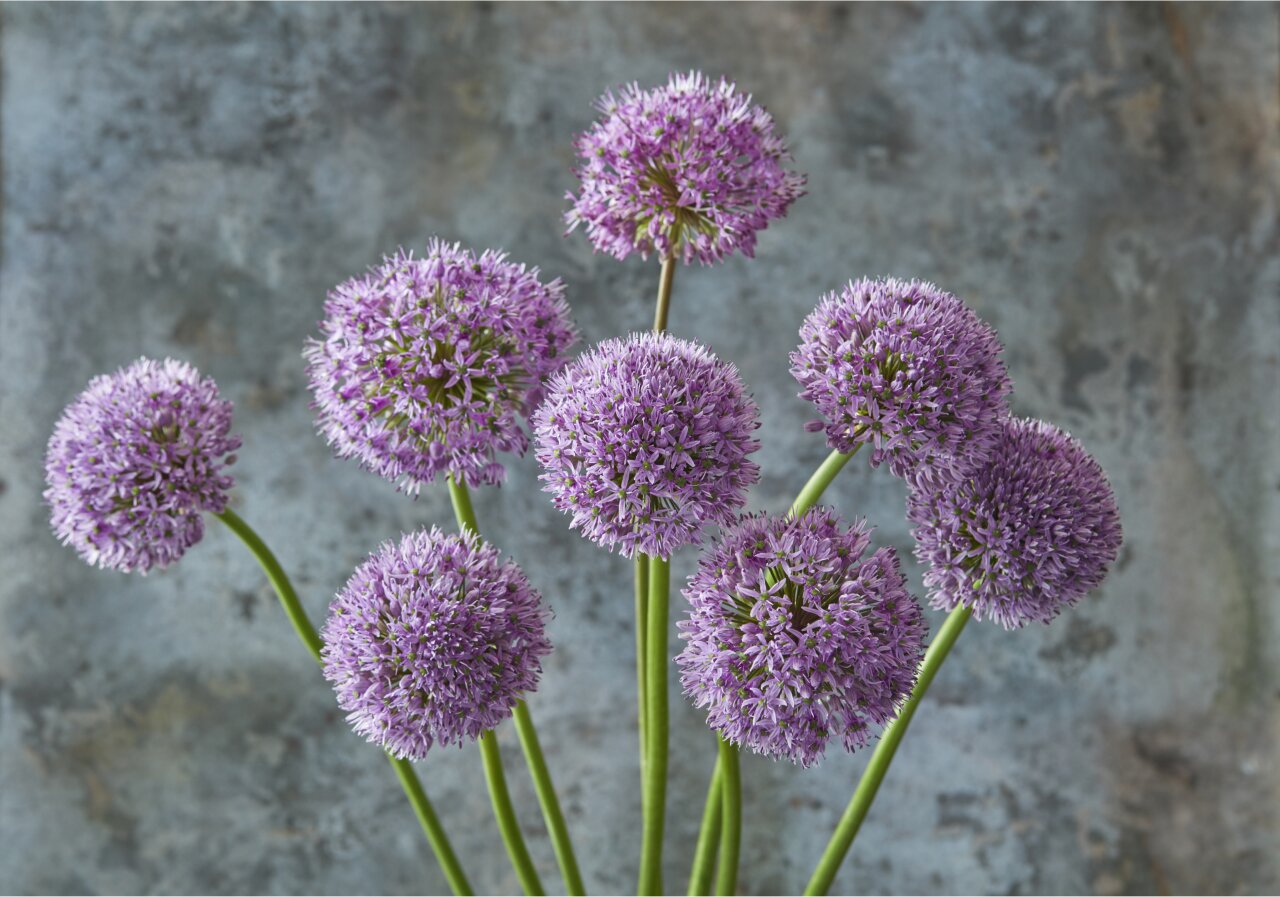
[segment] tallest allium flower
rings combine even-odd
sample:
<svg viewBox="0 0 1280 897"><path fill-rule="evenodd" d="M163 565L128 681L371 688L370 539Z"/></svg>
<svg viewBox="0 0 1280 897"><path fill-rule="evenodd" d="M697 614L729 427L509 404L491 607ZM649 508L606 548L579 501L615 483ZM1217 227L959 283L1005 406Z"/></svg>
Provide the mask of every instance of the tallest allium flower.
<svg viewBox="0 0 1280 897"><path fill-rule="evenodd" d="M529 441L521 423L541 399L543 380L567 362L566 350L576 341L560 281L541 283L538 270L508 262L503 254L489 251L478 256L458 246L432 240L424 258L398 253L367 274L342 283L330 294L319 340L310 340L305 351L320 429L340 457L356 457L364 467L413 491L446 473L469 485L497 484L505 474L495 457L498 452L524 453Z"/></svg>
<svg viewBox="0 0 1280 897"><path fill-rule="evenodd" d="M751 258L758 233L770 220L784 216L790 204L804 192L805 177L783 167L791 159L785 141L774 133L773 117L725 79L715 82L698 73L671 76L665 86L643 91L635 84L597 101L603 117L575 142L582 163L576 171L582 185L565 216L571 230L582 224L596 249L622 259L636 251L646 258L652 253L711 264L738 250Z"/></svg>

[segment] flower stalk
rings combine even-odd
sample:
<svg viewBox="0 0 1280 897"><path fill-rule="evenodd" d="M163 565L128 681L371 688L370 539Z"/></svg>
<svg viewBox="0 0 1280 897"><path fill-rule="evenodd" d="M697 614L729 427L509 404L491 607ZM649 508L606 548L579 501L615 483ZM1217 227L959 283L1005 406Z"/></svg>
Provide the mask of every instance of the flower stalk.
<svg viewBox="0 0 1280 897"><path fill-rule="evenodd" d="M675 271L678 263L674 253L665 256L662 260L662 264L656 303L653 331L659 333L666 331L668 327L668 318Z"/></svg>
<svg viewBox="0 0 1280 897"><path fill-rule="evenodd" d="M227 508L215 515L245 544L263 569L298 637L317 663L323 664L323 642L307 615L287 575L273 553L257 533L231 509ZM426 837L453 892L460 897L469 897L473 892L466 875L411 763L388 754L388 758L412 806Z"/></svg>
<svg viewBox="0 0 1280 897"><path fill-rule="evenodd" d="M950 614L929 647L921 664L916 684L897 717L883 733L851 799L804 891L807 897L827 894L838 870L871 806L899 745L921 700L972 614L968 607L959 607Z"/></svg>
<svg viewBox="0 0 1280 897"><path fill-rule="evenodd" d="M533 721L525 702L521 700L515 706L513 714L519 738L567 892L571 895L583 895L585 890L572 844L551 776L544 757ZM528 852L511 806L496 740L490 746L482 736L481 746L485 759L486 776L504 840L510 856L527 894L542 893L541 884L529 860ZM452 504L459 530L480 537L479 527L468 487L450 475L447 479Z"/></svg>
<svg viewBox="0 0 1280 897"><path fill-rule="evenodd" d="M719 742L719 766L723 784L722 793L723 806L719 850L719 862L716 886L716 893L722 897L736 893L737 878L741 832L741 793L738 748L720 737Z"/></svg>
<svg viewBox="0 0 1280 897"><path fill-rule="evenodd" d="M494 730L489 730L480 735L479 744L484 766L484 771L494 813L510 860L525 893L529 897L541 897L545 892L520 830L506 782L499 745Z"/></svg>
<svg viewBox="0 0 1280 897"><path fill-rule="evenodd" d="M712 773L690 875L688 891L689 897L708 894L712 883L720 838L723 809L722 769L718 756Z"/></svg>
<svg viewBox="0 0 1280 897"><path fill-rule="evenodd" d="M648 754L646 762L644 809L641 862L637 893L641 895L661 894L662 890L662 851L664 831L668 740L667 649L669 573L669 559L655 556L649 559L649 596L647 612L647 693L648 711L646 723Z"/></svg>

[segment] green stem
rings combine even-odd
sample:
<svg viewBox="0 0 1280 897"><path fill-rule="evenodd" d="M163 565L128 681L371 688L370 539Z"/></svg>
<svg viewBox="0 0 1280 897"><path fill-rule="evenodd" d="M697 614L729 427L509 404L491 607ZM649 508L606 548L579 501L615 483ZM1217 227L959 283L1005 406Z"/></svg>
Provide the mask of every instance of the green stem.
<svg viewBox="0 0 1280 897"><path fill-rule="evenodd" d="M465 483L458 482L451 473L447 478L447 482L456 520L460 530L479 537L480 533L469 490Z"/></svg>
<svg viewBox="0 0 1280 897"><path fill-rule="evenodd" d="M673 247L673 254L663 259L657 298L653 331L660 333L667 329L668 316L674 276L677 263Z"/></svg>
<svg viewBox="0 0 1280 897"><path fill-rule="evenodd" d="M569 895L582 895L585 891L567 827L538 739L535 726L526 704L521 699L514 710L515 723L526 761L566 887ZM489 732L481 740L487 778L504 841L527 894L541 893L541 887L511 807L496 741ZM449 474L447 481L457 524L461 531L480 537L477 520L468 487ZM504 820L503 812L509 813L509 819ZM522 869L521 858L528 867Z"/></svg>
<svg viewBox="0 0 1280 897"><path fill-rule="evenodd" d="M490 729L480 736L479 743L486 778L496 819L511 862L525 893L531 897L544 894L544 890L521 833L507 786L500 751L495 733Z"/></svg>
<svg viewBox="0 0 1280 897"><path fill-rule="evenodd" d="M406 760L396 758L388 754L388 758L403 788L411 803L422 828L454 893L460 897L470 897L473 893L469 882L410 762Z"/></svg>
<svg viewBox="0 0 1280 897"><path fill-rule="evenodd" d="M307 615L287 575L270 549L251 527L229 508L215 515L235 533L251 551L265 572L298 636L316 661L322 664L322 640ZM423 788L410 763L388 756L443 871L455 893L461 897L473 893L443 828L436 817Z"/></svg>
<svg viewBox="0 0 1280 897"><path fill-rule="evenodd" d="M648 556L638 551L635 556L635 629L636 651L637 693L637 712L638 718L640 770L643 800L647 748L646 735L646 719L648 711L646 696L646 676L645 672L646 646L645 634L647 623L648 593Z"/></svg>
<svg viewBox="0 0 1280 897"><path fill-rule="evenodd" d="M926 652L920 668L916 685L897 717L884 732L841 819L806 888L805 895L826 895L829 888L867 813L920 701L971 615L970 608L961 606L951 612Z"/></svg>
<svg viewBox="0 0 1280 897"><path fill-rule="evenodd" d="M641 864L637 894L642 895L662 894L662 853L664 828L668 738L667 651L669 560L651 556L649 563L649 591L646 642L646 666L648 714L647 722L648 752L646 769Z"/></svg>
<svg viewBox="0 0 1280 897"><path fill-rule="evenodd" d="M227 508L216 516L236 534L254 555L266 574L299 638L318 663L323 663L322 654L323 643L318 633L310 621L287 575L270 549L252 528L231 509Z"/></svg>
<svg viewBox="0 0 1280 897"><path fill-rule="evenodd" d="M741 831L741 791L738 749L723 739L719 739L719 764L722 776L723 817L722 822L717 880L717 895L733 895L736 891Z"/></svg>
<svg viewBox="0 0 1280 897"><path fill-rule="evenodd" d="M722 773L719 759L717 759L710 782L690 876L688 892L689 897L708 894L711 886L720 834L723 807L722 788Z"/></svg>
<svg viewBox="0 0 1280 897"><path fill-rule="evenodd" d="M515 705L514 718L517 731L542 809L544 818L568 894L572 897L581 897L585 890L567 828L548 768L545 761L534 725L525 702L521 700Z"/></svg>
<svg viewBox="0 0 1280 897"><path fill-rule="evenodd" d="M842 469L861 447L861 442L851 452L845 453L833 451L813 474L792 505L789 512L790 516L799 516L816 504L826 489Z"/></svg>

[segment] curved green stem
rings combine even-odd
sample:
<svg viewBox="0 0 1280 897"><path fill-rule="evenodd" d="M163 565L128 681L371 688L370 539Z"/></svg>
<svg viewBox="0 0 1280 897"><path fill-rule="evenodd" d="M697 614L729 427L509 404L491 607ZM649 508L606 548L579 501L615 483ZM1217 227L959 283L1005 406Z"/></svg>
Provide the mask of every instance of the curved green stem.
<svg viewBox="0 0 1280 897"><path fill-rule="evenodd" d="M690 876L688 891L689 897L708 894L711 886L719 842L723 807L722 788L722 775L720 762L717 758L710 782Z"/></svg>
<svg viewBox="0 0 1280 897"><path fill-rule="evenodd" d="M396 758L388 754L388 758L403 788L411 803L422 828L454 893L460 897L470 897L473 893L469 882L410 762L406 760Z"/></svg>
<svg viewBox="0 0 1280 897"><path fill-rule="evenodd" d="M733 895L736 891L741 831L741 791L738 749L723 739L719 739L719 763L722 779L723 817L722 821L716 895Z"/></svg>
<svg viewBox="0 0 1280 897"><path fill-rule="evenodd" d="M581 896L585 891L573 847L548 768L539 743L534 723L525 703L522 699L513 710L517 732L568 894ZM491 747L481 738L481 746L485 756L486 776L504 840L527 894L541 893L541 886L531 862L508 797L496 741L490 738ZM449 474L447 480L456 520L460 530L481 536L468 487ZM520 857L528 866L522 870ZM503 812L509 813L509 819L504 819ZM498 809L501 803L506 810Z"/></svg>
<svg viewBox="0 0 1280 897"><path fill-rule="evenodd" d="M674 254L674 245L673 254L663 259L655 311L654 332L664 332L667 328L669 309L675 271L678 262Z"/></svg>
<svg viewBox="0 0 1280 897"><path fill-rule="evenodd" d="M648 593L648 556L638 551L635 556L635 625L637 692L637 712L638 718L640 770L643 800L647 750L646 733L646 720L648 709L646 697L646 642L645 635L647 623Z"/></svg>
<svg viewBox="0 0 1280 897"><path fill-rule="evenodd" d="M920 701L971 615L970 608L961 606L951 612L926 652L920 668L916 685L897 717L883 733L851 799L806 888L805 895L822 895L826 894L873 801Z"/></svg>
<svg viewBox="0 0 1280 897"><path fill-rule="evenodd" d="M648 754L646 762L644 817L640 873L637 893L642 896L662 893L662 856L665 810L668 737L667 652L669 560L651 556L649 564L649 591L646 642L646 667L648 714L647 718Z"/></svg>
<svg viewBox="0 0 1280 897"><path fill-rule="evenodd" d="M300 640L318 663L323 663L322 654L323 643L317 631L310 621L287 575L270 549L251 527L232 510L228 508L215 515L236 534L254 555L266 574L283 608Z"/></svg>
<svg viewBox="0 0 1280 897"><path fill-rule="evenodd" d="M270 549L251 527L230 508L214 515L229 527L252 552L266 574L298 636L316 661L322 664L322 640L305 612L287 575ZM455 893L461 897L472 894L471 886L411 764L388 756L442 869Z"/></svg>
<svg viewBox="0 0 1280 897"><path fill-rule="evenodd" d="M514 718L517 731L534 784L568 895L579 897L586 893L570 838L552 780L543 755L536 731L526 704L522 699L515 705Z"/></svg>
<svg viewBox="0 0 1280 897"><path fill-rule="evenodd" d="M826 489L848 462L862 446L860 442L851 452L845 453L838 451L833 451L814 473L796 498L789 511L790 516L799 516L816 504Z"/></svg>
<svg viewBox="0 0 1280 897"><path fill-rule="evenodd" d="M508 856L526 894L531 896L544 894L544 890L521 833L507 786L500 752L495 733L491 729L480 736L479 744L493 809Z"/></svg>

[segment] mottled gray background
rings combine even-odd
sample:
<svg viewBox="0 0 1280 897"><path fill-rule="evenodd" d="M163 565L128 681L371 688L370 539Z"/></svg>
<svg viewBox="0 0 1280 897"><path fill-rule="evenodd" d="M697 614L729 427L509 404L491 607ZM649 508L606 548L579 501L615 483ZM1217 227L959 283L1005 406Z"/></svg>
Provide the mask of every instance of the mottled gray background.
<svg viewBox="0 0 1280 897"><path fill-rule="evenodd" d="M678 274L672 324L740 365L765 414L757 508L783 509L825 451L787 373L786 353L819 293L856 274L931 278L969 300L1002 331L1017 389L1015 409L1066 425L1100 457L1118 492L1128 542L1106 587L1053 625L1015 633L971 625L923 708L837 887L867 892L1266 892L1278 889L1278 629L1280 340L1280 21L1273 5L143 6L3 6L3 290L0 308L0 892L414 892L445 886L384 759L350 733L248 554L218 527L174 570L143 578L90 570L51 537L40 501L42 449L60 408L93 376L144 354L185 357L222 383L244 436L236 506L277 547L315 616L368 549L408 528L452 520L440 489L412 502L350 463L335 462L313 432L299 351L329 287L399 246L419 247L433 234L506 249L566 281L577 319L590 342L648 323L657 266L593 256L582 235L560 236L573 136L591 121L593 97L617 82L657 83L673 68L731 73L775 113L811 189L762 239L757 258ZM631 889L638 846L629 564L578 539L539 493L531 457L477 502L489 536L523 563L557 611L545 685L531 700L592 888ZM835 753L815 772L748 758L743 892L801 888L866 758ZM441 751L419 768L478 887L517 887L499 848L475 751ZM681 890L713 749L699 717L673 693L673 769L667 882ZM869 515L883 541L910 552L899 482L855 464L830 495L847 514ZM512 783L549 886L560 885L511 732L503 730Z"/></svg>

